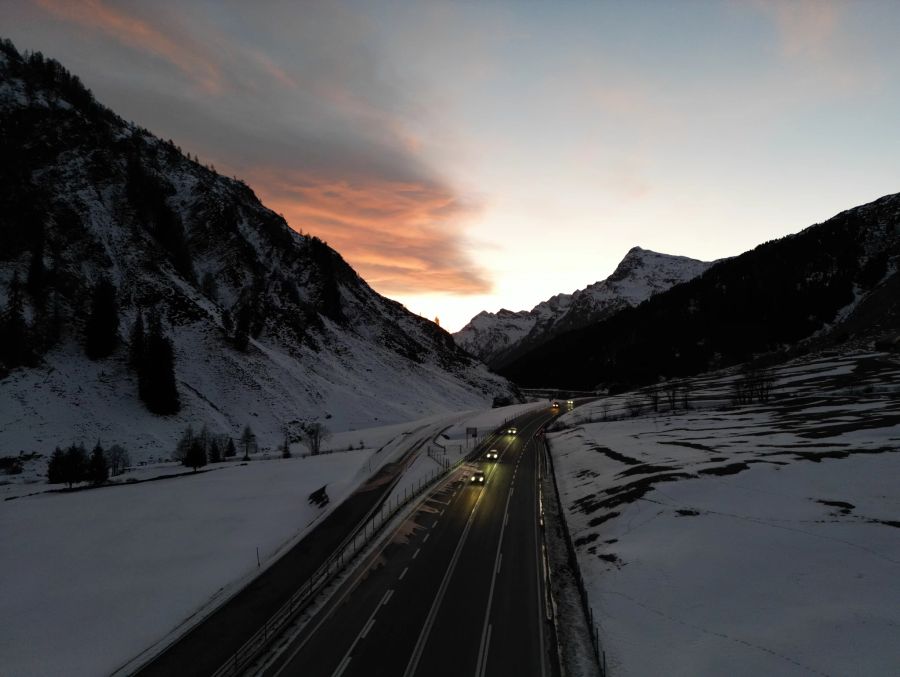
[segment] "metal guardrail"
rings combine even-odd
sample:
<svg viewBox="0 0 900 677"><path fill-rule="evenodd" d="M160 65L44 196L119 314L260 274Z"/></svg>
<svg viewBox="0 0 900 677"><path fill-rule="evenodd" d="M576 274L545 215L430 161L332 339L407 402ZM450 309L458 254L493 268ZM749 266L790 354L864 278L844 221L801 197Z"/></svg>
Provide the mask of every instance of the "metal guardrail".
<svg viewBox="0 0 900 677"><path fill-rule="evenodd" d="M578 588L585 620L591 630L591 639L595 660L600 670L602 677L608 677L605 653L602 648L599 638L599 629L594 619L594 614L588 596L567 522L558 486L549 442L544 438L545 455L552 480L555 493L555 499L560 509L560 522L570 561L570 567L573 572Z"/></svg>
<svg viewBox="0 0 900 677"><path fill-rule="evenodd" d="M213 673L212 677L233 677L240 674L256 660L272 640L279 635L298 613L308 606L324 588L379 536L384 528L408 505L419 498L431 487L458 467L483 453L482 447L494 438L496 432L482 438L469 454L461 457L455 462L434 471L427 480L421 482L402 499L391 504L382 502L380 511L377 505L373 510L296 592L217 670ZM504 426L510 421L504 420Z"/></svg>

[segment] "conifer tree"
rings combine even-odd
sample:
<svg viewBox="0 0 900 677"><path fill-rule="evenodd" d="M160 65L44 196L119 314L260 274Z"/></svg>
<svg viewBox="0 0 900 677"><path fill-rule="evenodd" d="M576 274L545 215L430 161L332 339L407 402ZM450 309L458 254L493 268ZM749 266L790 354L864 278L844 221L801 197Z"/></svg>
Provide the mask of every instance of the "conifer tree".
<svg viewBox="0 0 900 677"><path fill-rule="evenodd" d="M140 369L144 357L145 345L145 332L142 312L139 309L130 333L129 350L129 365L136 370Z"/></svg>
<svg viewBox="0 0 900 677"><path fill-rule="evenodd" d="M249 453L256 448L256 440L255 435L249 425L246 425L242 433L241 440L241 444L244 451L244 455L243 460L247 461L250 460Z"/></svg>
<svg viewBox="0 0 900 677"><path fill-rule="evenodd" d="M192 426L188 425L176 446L175 452L173 454L173 459L187 465L187 459L194 441L194 434Z"/></svg>
<svg viewBox="0 0 900 677"><path fill-rule="evenodd" d="M31 354L28 344L28 327L25 321L21 288L17 272L9 283L7 308L0 316L0 361L10 368L20 366L28 362Z"/></svg>
<svg viewBox="0 0 900 677"><path fill-rule="evenodd" d="M65 482L64 469L65 471L65 456L63 451L57 446L48 462L47 478L49 484L57 484Z"/></svg>
<svg viewBox="0 0 900 677"><path fill-rule="evenodd" d="M195 472L198 468L207 465L207 458L206 451L201 439L198 435L192 440L186 456L184 460L184 465L191 467Z"/></svg>
<svg viewBox="0 0 900 677"><path fill-rule="evenodd" d="M144 341L145 342L144 355L138 368L139 392L141 398L151 412L162 415L174 414L179 411L180 405L174 372L174 351L171 341L163 335L160 318L156 312L151 312L148 317L148 326Z"/></svg>
<svg viewBox="0 0 900 677"><path fill-rule="evenodd" d="M209 450L208 459L210 463L218 463L222 460L221 456L221 452L218 443L216 439L212 439L209 446Z"/></svg>
<svg viewBox="0 0 900 677"><path fill-rule="evenodd" d="M118 333L119 321L115 287L109 280L104 277L95 284L92 293L90 313L85 326L85 352L90 359L97 360L109 356L114 350L118 341Z"/></svg>
<svg viewBox="0 0 900 677"><path fill-rule="evenodd" d="M103 448L98 439L98 441L92 452L88 463L87 478L93 485L100 485L106 482L109 477L109 472Z"/></svg>
<svg viewBox="0 0 900 677"><path fill-rule="evenodd" d="M224 455L225 458L232 458L236 456L236 448L233 439L229 437L227 444L225 448Z"/></svg>
<svg viewBox="0 0 900 677"><path fill-rule="evenodd" d="M43 222L39 221L32 243L30 264L26 281L26 287L38 305L42 305L44 300L46 279L47 277L44 262L44 244L45 242Z"/></svg>
<svg viewBox="0 0 900 677"><path fill-rule="evenodd" d="M251 326L251 310L248 304L244 304L238 309L233 339L233 344L239 351L246 351L249 344L249 337Z"/></svg>
<svg viewBox="0 0 900 677"><path fill-rule="evenodd" d="M83 446L72 444L66 451L63 458L62 471L62 479L70 488L76 483L83 481L86 475L87 457L86 452Z"/></svg>

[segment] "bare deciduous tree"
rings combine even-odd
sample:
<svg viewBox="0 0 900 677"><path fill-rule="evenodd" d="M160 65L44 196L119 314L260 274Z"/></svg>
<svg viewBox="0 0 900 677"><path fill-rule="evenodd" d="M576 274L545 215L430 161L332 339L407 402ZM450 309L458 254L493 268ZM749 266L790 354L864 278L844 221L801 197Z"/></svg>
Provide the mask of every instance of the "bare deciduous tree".
<svg viewBox="0 0 900 677"><path fill-rule="evenodd" d="M302 425L302 437L310 451L311 455L316 455L320 453L322 443L326 441L332 435L326 426L320 422L316 421Z"/></svg>

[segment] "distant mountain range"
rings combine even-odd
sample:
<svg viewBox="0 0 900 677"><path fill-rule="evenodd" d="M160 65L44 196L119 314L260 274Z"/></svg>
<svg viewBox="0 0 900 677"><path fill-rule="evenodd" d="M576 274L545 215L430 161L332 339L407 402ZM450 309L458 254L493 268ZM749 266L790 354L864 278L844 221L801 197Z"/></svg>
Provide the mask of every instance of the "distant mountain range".
<svg viewBox="0 0 900 677"><path fill-rule="evenodd" d="M755 360L763 364L815 348L875 343L896 347L900 318L900 193L842 212L826 222L760 246L737 257L717 262L701 275L653 296L636 307L625 308L598 322L559 335L502 365L497 371L522 385L586 389L599 387L624 388Z"/></svg>
<svg viewBox="0 0 900 677"><path fill-rule="evenodd" d="M622 309L637 305L654 295L701 274L713 264L685 257L661 254L634 246L626 255L609 277L571 294L558 294L539 304L529 311L515 312L503 309L496 313L481 312L453 337L458 344L493 368L498 369L535 349L560 334L604 320Z"/></svg>
<svg viewBox="0 0 900 677"><path fill-rule="evenodd" d="M125 444L140 455L166 455L187 423L237 435L245 424L251 424L263 446L273 447L306 421L318 420L340 430L411 419L447 410L486 407L497 396L514 397L513 386L457 347L448 333L372 290L339 255L319 239L293 232L281 217L262 205L247 184L222 176L96 102L90 92L59 64L38 54L22 57L8 40L0 45L0 454L43 451L75 441ZM177 392L156 409L175 412L163 417L148 410L153 387L170 372Z"/></svg>

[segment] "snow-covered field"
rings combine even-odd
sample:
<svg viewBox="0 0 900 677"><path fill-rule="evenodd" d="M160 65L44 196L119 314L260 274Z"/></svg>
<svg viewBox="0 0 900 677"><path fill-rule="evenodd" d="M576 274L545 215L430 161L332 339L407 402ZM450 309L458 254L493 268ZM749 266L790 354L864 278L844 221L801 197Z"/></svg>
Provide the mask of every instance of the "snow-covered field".
<svg viewBox="0 0 900 677"><path fill-rule="evenodd" d="M566 513L611 675L897 675L900 670L900 401L900 361L874 353L801 360L774 371L775 380L769 402L730 407L727 396L740 374L694 380L691 393L695 408L659 414L646 402L644 415L630 418L624 402L635 394L599 401L575 410L560 421L564 429L549 436Z"/></svg>
<svg viewBox="0 0 900 677"><path fill-rule="evenodd" d="M402 424L336 435L330 448L338 450L363 440L365 449L287 459L259 457L247 464L217 464L198 474L71 492L50 492L22 495L22 485L7 485L6 499L0 503L0 569L5 575L0 597L2 675L106 675L221 602L258 572L257 556L263 568L382 465L406 451L405 441L427 432L444 444L464 435L467 424L483 426L485 432L534 404L484 411L460 412ZM171 464L140 468L121 477L141 479L184 471ZM325 510L310 505L306 497L325 483L332 501ZM430 470L438 467L423 450L414 465ZM29 492L46 489L48 485L27 485ZM418 481L418 471L406 481Z"/></svg>

